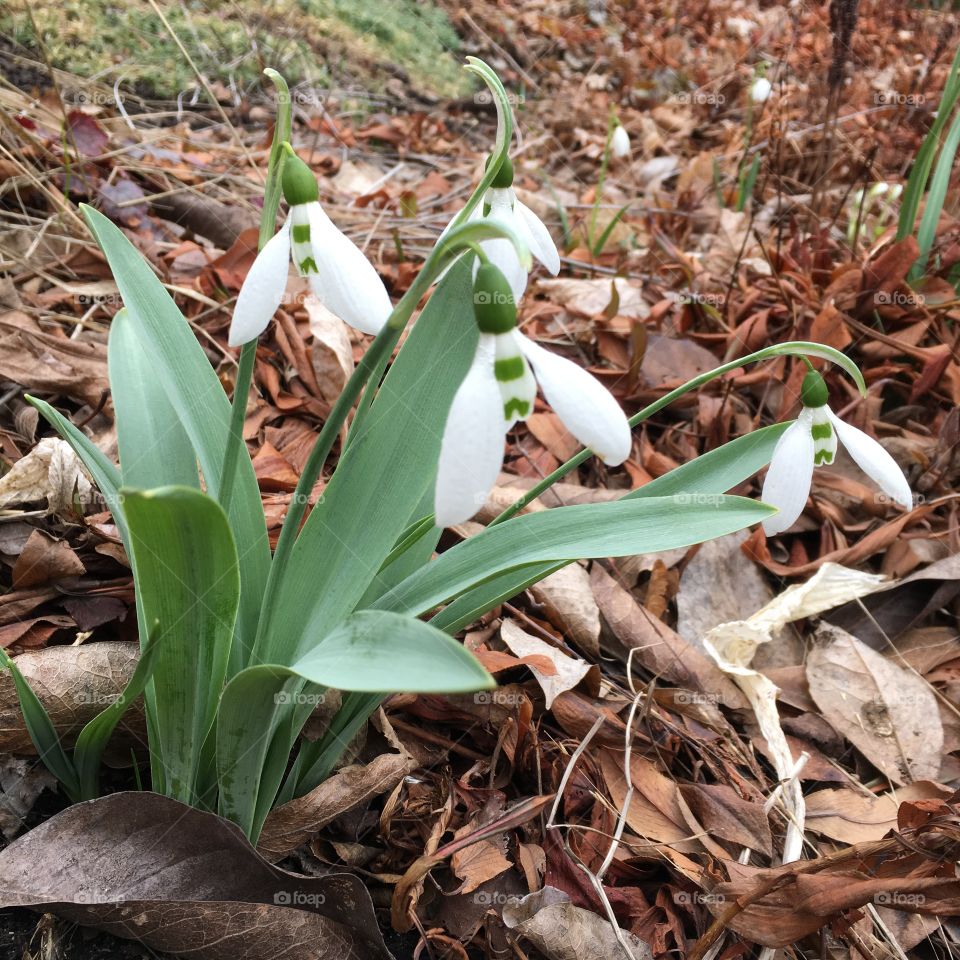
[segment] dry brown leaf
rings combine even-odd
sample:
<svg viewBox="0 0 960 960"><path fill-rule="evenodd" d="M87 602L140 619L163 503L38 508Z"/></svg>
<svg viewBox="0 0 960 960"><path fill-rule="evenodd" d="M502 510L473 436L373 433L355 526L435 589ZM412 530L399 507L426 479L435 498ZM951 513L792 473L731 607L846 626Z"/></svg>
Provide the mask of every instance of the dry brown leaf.
<svg viewBox="0 0 960 960"><path fill-rule="evenodd" d="M309 318L309 326L314 338L311 355L318 385L323 399L332 404L337 399L354 368L353 353L347 326L310 293L303 302Z"/></svg>
<svg viewBox="0 0 960 960"><path fill-rule="evenodd" d="M12 573L13 584L16 589L28 589L70 577L82 576L85 572L85 567L79 558L65 541L59 540L40 530L34 530L14 565Z"/></svg>
<svg viewBox="0 0 960 960"><path fill-rule="evenodd" d="M47 513L59 514L72 508L75 499L82 505L90 503L92 498L92 485L81 462L68 443L58 438L44 438L25 456L14 464L0 480L0 508L13 504L31 503L47 500Z"/></svg>
<svg viewBox="0 0 960 960"><path fill-rule="evenodd" d="M139 646L135 643L110 641L85 644L81 646L56 646L34 652L26 652L16 658L16 664L47 711L59 735L69 741L85 724L119 696L133 674L139 655ZM19 701L10 672L4 669L0 674L0 753L34 753L34 747L24 724ZM142 711L135 705L125 715L122 725L139 734L142 729Z"/></svg>
<svg viewBox="0 0 960 960"><path fill-rule="evenodd" d="M614 287L619 298L617 313L621 316L641 319L649 315L649 308L642 296L640 286L622 277L608 279L540 279L537 286L550 300L572 311L591 318L602 315L611 303Z"/></svg>
<svg viewBox="0 0 960 960"><path fill-rule="evenodd" d="M881 839L889 831L897 828L897 813L901 802L922 799L945 799L953 793L950 789L929 781L919 781L884 794L870 795L848 787L820 789L806 796L806 828L833 839L849 844Z"/></svg>
<svg viewBox="0 0 960 960"><path fill-rule="evenodd" d="M555 675L546 675L531 664L529 668L534 675L545 695L545 705L548 710L557 696L576 687L585 679L593 695L599 694L600 677L599 668L584 661L571 658L546 642L527 633L510 620L505 620L501 627L501 638L514 654L521 658L539 656L548 658L555 668Z"/></svg>
<svg viewBox="0 0 960 960"><path fill-rule="evenodd" d="M590 577L584 567L577 563L571 563L530 587L530 591L538 603L542 604L551 623L564 633L565 637L576 645L594 661L599 657L600 613L591 588Z"/></svg>
<svg viewBox="0 0 960 960"><path fill-rule="evenodd" d="M680 792L697 819L712 835L771 856L773 852L773 841L767 817L761 804L745 800L726 784L692 784L680 784Z"/></svg>
<svg viewBox="0 0 960 960"><path fill-rule="evenodd" d="M819 643L810 653L807 664L807 676L811 695L827 720L879 769L897 784L938 778L940 772L944 735L936 698L930 686L923 678L891 661L839 628L823 624L816 635Z"/></svg>
<svg viewBox="0 0 960 960"><path fill-rule="evenodd" d="M503 918L506 926L529 941L549 960L630 960L609 921L596 913L573 904L567 894L554 887L546 887L519 900L510 900L504 905ZM629 932L621 930L620 935L629 946L633 960L653 960L650 946Z"/></svg>

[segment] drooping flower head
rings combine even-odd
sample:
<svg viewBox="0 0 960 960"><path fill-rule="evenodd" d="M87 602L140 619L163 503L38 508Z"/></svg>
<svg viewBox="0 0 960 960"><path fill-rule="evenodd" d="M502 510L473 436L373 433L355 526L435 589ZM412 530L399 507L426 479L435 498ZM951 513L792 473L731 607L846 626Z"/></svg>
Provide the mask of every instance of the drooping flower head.
<svg viewBox="0 0 960 960"><path fill-rule="evenodd" d="M810 490L814 466L833 464L839 441L857 464L891 499L906 509L912 508L912 494L903 472L888 452L876 441L863 432L839 419L829 408L827 387L821 375L811 370L804 379L801 392L803 407L797 419L784 433L776 445L761 493L762 501L779 508L779 513L763 521L763 527L768 536L787 530L802 514Z"/></svg>
<svg viewBox="0 0 960 960"><path fill-rule="evenodd" d="M289 148L282 167L281 181L284 197L289 206L289 213L283 226L260 251L245 279L237 300L229 333L229 345L238 346L258 337L268 325L281 302L287 283L291 257L299 275L306 278L314 295L334 314L364 333L377 334L393 310L390 299L380 277L361 251L332 223L320 204L317 182L311 169Z"/></svg>
<svg viewBox="0 0 960 960"><path fill-rule="evenodd" d="M750 89L750 97L754 103L763 103L768 99L772 91L772 86L769 80L763 76L759 76L754 81Z"/></svg>
<svg viewBox="0 0 960 960"><path fill-rule="evenodd" d="M616 158L622 158L628 156L631 151L631 143L628 133L619 120L616 120L614 128L611 136L610 147L612 156Z"/></svg>
<svg viewBox="0 0 960 960"><path fill-rule="evenodd" d="M534 212L519 200L513 187L514 173L511 160L505 157L481 203L470 214L471 221L483 218L499 221L519 235L523 239L533 256L554 276L558 274L561 265L559 252L546 226ZM507 279L516 301L520 299L525 291L528 278L528 271L521 263L512 241L502 238L481 241L480 247L489 261L497 266ZM441 239L452 228L453 220L441 234ZM492 158L488 157L486 163L490 163Z"/></svg>
<svg viewBox="0 0 960 960"><path fill-rule="evenodd" d="M467 375L454 397L445 427L439 460L435 500L436 523L444 527L468 520L481 508L501 469L507 429L533 412L538 383L545 397L568 430L609 465L617 466L629 456L632 441L629 423L613 396L593 377L576 364L537 345L516 328L516 302L509 281L497 265L490 261L480 264L474 282L474 315L480 332L477 350Z"/></svg>

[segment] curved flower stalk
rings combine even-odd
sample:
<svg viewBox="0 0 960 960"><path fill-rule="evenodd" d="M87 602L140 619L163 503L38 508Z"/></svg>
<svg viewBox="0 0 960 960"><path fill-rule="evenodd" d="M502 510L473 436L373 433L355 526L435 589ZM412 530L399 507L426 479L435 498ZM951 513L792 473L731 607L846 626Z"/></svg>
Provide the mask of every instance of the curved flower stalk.
<svg viewBox="0 0 960 960"><path fill-rule="evenodd" d="M229 345L239 346L257 338L267 326L281 302L288 281L288 267L291 257L299 275L307 278L312 292L337 316L362 332L374 335L382 329L392 310L390 298L378 274L359 248L334 225L320 204L317 182L309 168L288 145L282 173L283 194L290 208L285 224L260 251L240 290L229 332Z"/></svg>
<svg viewBox="0 0 960 960"><path fill-rule="evenodd" d="M903 472L888 452L876 441L863 432L839 419L827 405L827 388L820 374L812 370L806 375L802 388L803 408L797 420L786 431L777 443L762 489L761 500L779 509L779 513L763 521L763 527L768 536L787 530L798 518L802 512L809 494L814 466L833 464L839 441L857 464L890 498L906 509L912 508L912 494Z"/></svg>
<svg viewBox="0 0 960 960"><path fill-rule="evenodd" d="M531 414L538 385L568 430L609 465L617 466L629 456L632 439L628 420L610 393L593 377L571 361L546 351L517 330L514 296L507 278L496 264L487 261L479 266L474 283L474 311L480 335L474 360L451 405L443 434L435 492L436 525L449 526L467 520L479 510L495 483L502 464L506 431L517 421Z"/></svg>

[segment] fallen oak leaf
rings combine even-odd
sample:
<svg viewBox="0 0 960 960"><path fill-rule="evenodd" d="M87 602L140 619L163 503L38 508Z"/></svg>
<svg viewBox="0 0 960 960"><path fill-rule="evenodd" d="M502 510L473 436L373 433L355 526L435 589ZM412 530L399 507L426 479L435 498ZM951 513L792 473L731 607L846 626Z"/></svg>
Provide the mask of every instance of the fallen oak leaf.
<svg viewBox="0 0 960 960"><path fill-rule="evenodd" d="M235 823L151 792L125 792L74 805L27 833L0 853L0 906L38 909L139 942L151 949L215 960L391 960L377 926L370 896L358 877L338 873L319 878L301 877L273 866L257 854Z"/></svg>

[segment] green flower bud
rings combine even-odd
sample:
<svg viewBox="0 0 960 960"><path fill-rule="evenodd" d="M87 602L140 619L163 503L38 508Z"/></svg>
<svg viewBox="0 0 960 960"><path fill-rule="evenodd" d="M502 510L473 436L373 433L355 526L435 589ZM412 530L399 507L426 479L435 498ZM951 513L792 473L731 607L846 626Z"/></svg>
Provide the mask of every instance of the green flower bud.
<svg viewBox="0 0 960 960"><path fill-rule="evenodd" d="M501 189L509 188L513 183L514 175L512 163L508 157L505 157L498 170L490 187ZM491 154L486 160L485 167L488 168L493 158Z"/></svg>
<svg viewBox="0 0 960 960"><path fill-rule="evenodd" d="M289 205L294 206L317 201L319 197L318 185L315 177L308 165L295 154L290 149L287 153L283 162L281 179L284 196Z"/></svg>
<svg viewBox="0 0 960 960"><path fill-rule="evenodd" d="M475 320L480 330L485 333L496 334L506 333L516 327L516 306L511 288L505 276L497 266L491 263L480 264L474 283L473 294Z"/></svg>
<svg viewBox="0 0 960 960"><path fill-rule="evenodd" d="M810 371L805 376L802 384L801 395L803 406L809 408L815 408L825 406L828 402L828 390L823 378L817 371Z"/></svg>

